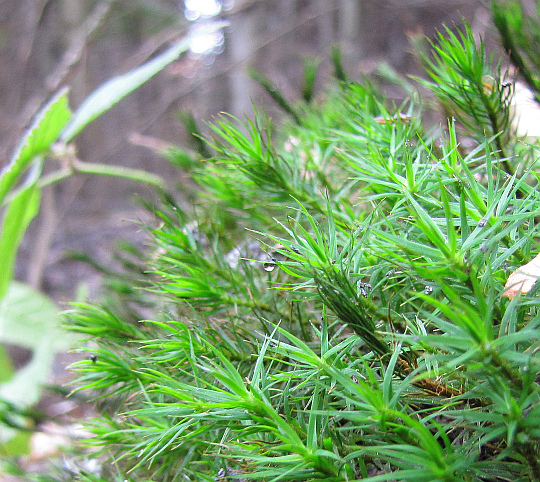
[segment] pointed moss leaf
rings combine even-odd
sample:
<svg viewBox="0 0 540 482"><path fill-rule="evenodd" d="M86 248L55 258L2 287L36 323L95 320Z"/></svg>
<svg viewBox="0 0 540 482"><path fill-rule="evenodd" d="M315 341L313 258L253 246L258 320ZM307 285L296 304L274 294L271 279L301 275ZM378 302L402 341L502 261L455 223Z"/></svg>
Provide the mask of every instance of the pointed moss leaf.
<svg viewBox="0 0 540 482"><path fill-rule="evenodd" d="M9 164L5 167L0 175L0 203L5 197L7 192L12 189L14 184L19 178L32 159L48 150L51 144L55 142L63 128L66 126L71 116L71 112L68 105L67 89L63 89L55 95L47 105L39 112L34 121L21 140Z"/></svg>
<svg viewBox="0 0 540 482"><path fill-rule="evenodd" d="M22 190L13 198L7 210L4 218L0 236L0 300L5 295L12 278L13 269L18 247L22 239L28 225L38 212L40 203L40 189L34 184Z"/></svg>
<svg viewBox="0 0 540 482"><path fill-rule="evenodd" d="M172 62L177 59L179 55L188 49L193 39L191 35L186 37L156 57L144 64L124 74L112 78L103 84L90 94L75 113L72 120L63 132L60 138L66 143L73 139L82 129L130 93L142 85ZM225 25L225 23L220 22L209 28L205 33L211 33Z"/></svg>

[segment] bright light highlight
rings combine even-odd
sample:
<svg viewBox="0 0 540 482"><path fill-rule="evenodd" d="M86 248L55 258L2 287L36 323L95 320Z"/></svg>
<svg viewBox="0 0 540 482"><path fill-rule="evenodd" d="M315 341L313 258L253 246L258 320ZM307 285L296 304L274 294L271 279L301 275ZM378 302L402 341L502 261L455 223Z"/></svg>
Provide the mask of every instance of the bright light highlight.
<svg viewBox="0 0 540 482"><path fill-rule="evenodd" d="M223 33L219 31L208 32L205 27L215 24L215 17L221 13L223 8L227 9L232 7L234 0L184 0L184 14L186 19L193 22L188 30L192 36L190 48L190 52L197 57L220 53L223 49L224 37Z"/></svg>
<svg viewBox="0 0 540 482"><path fill-rule="evenodd" d="M207 18L212 17L218 15L221 11L222 6L220 1L215 0L185 0L185 15L188 20L192 21L197 20L203 18Z"/></svg>
<svg viewBox="0 0 540 482"><path fill-rule="evenodd" d="M205 29L201 29L201 33L196 34L191 42L190 49L193 54L200 55L209 54L216 48L223 44L223 35L221 32L205 33L204 32Z"/></svg>

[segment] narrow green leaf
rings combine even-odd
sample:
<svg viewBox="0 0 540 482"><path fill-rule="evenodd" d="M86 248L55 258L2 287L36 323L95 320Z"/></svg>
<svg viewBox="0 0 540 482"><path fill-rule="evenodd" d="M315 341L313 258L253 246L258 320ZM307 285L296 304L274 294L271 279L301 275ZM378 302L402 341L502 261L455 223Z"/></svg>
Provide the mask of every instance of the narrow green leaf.
<svg viewBox="0 0 540 482"><path fill-rule="evenodd" d="M429 214L412 196L406 192L405 193L410 203L414 209L413 214L416 214L416 221L418 226L426 236L440 251L446 259L452 259L455 253L452 253L448 246L448 242L440 229Z"/></svg>
<svg viewBox="0 0 540 482"><path fill-rule="evenodd" d="M85 100L75 113L72 120L61 134L61 140L66 143L70 141L86 126L130 93L142 85L172 62L177 59L179 55L188 49L193 39L193 35L189 35L155 58L125 74L114 77L103 84L85 99ZM221 22L205 30L205 33L211 33L225 26L225 23Z"/></svg>
<svg viewBox="0 0 540 482"><path fill-rule="evenodd" d="M0 176L0 204L10 189L13 189L14 185L28 166L32 159L46 152L57 139L61 131L66 125L71 117L71 112L68 105L67 89L63 89L57 93L39 113L32 124L23 137L9 163L3 170Z"/></svg>
<svg viewBox="0 0 540 482"><path fill-rule="evenodd" d="M0 301L5 294L11 281L16 254L20 243L28 225L38 212L40 203L40 189L34 184L20 191L11 202L4 217L0 239Z"/></svg>

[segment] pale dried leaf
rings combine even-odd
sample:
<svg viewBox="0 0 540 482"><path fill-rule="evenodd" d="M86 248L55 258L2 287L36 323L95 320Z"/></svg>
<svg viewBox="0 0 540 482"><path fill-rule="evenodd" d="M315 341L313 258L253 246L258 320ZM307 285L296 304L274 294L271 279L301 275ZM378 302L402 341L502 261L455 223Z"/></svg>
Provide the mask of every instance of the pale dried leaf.
<svg viewBox="0 0 540 482"><path fill-rule="evenodd" d="M533 260L517 269L508 277L503 295L511 299L519 293L528 293L533 287L536 282L540 277L540 253Z"/></svg>
<svg viewBox="0 0 540 482"><path fill-rule="evenodd" d="M538 104L535 100L534 94L527 86L520 82L516 82L515 85L514 95L510 106L513 113L513 124L519 137L540 137L540 108Z"/></svg>

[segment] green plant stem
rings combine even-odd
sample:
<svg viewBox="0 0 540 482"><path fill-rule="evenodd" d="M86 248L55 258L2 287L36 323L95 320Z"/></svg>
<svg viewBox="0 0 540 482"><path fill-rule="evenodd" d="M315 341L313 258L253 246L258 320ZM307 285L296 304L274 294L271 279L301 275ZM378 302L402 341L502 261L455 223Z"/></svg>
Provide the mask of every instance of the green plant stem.
<svg viewBox="0 0 540 482"><path fill-rule="evenodd" d="M504 12L496 2L493 2L493 20L500 35L502 45L514 66L518 69L519 73L535 94L535 97L538 102L538 93L540 90L538 82L535 79L519 52L517 44L514 43L513 39L513 35L510 31L509 25Z"/></svg>
<svg viewBox="0 0 540 482"><path fill-rule="evenodd" d="M514 386L517 391L521 392L523 389L523 382L516 370L511 368L499 355L493 348L484 346L482 349L483 354L490 360L494 367L502 372L507 381L508 381Z"/></svg>
<svg viewBox="0 0 540 482"><path fill-rule="evenodd" d="M235 306L239 306L251 309L255 311L263 311L269 313L277 313L280 319L292 321L291 319L291 315L283 310L279 310L277 307L273 307L266 303L257 302L253 299L248 300L244 299L228 297L226 299L226 303Z"/></svg>
<svg viewBox="0 0 540 482"><path fill-rule="evenodd" d="M521 454L526 460L531 470L531 480L536 482L540 482L540 470L539 455L537 451L533 442L527 442L529 443L522 444L518 450Z"/></svg>
<svg viewBox="0 0 540 482"><path fill-rule="evenodd" d="M492 104L489 100L489 96L485 94L484 86L481 82L478 86L477 91L481 101L487 112L493 135L496 135L495 142L499 154L499 158L502 159L502 164L505 170L509 175L513 175L513 170L507 160L507 156L501 138L502 130L498 123L497 116Z"/></svg>
<svg viewBox="0 0 540 482"><path fill-rule="evenodd" d="M276 86L263 74L256 70L252 69L249 72L250 77L261 85L272 98L279 106L282 110L291 116L298 125L302 125L302 119L296 111L292 106L285 98Z"/></svg>
<svg viewBox="0 0 540 482"><path fill-rule="evenodd" d="M495 144L496 144L500 159L505 171L511 176L515 173L507 160L507 156L501 138L501 133L500 128L497 121L497 117L491 105L488 101L487 97L483 91L479 93L488 113L489 118L492 129L493 134L498 136L495 139Z"/></svg>
<svg viewBox="0 0 540 482"><path fill-rule="evenodd" d="M119 166L103 165L105 164L84 162L79 160L72 160L69 165L65 166L59 170L42 177L38 184L41 188L78 173L99 175L112 176L132 180L138 182L150 184L157 187L163 188L166 182L159 176L142 170Z"/></svg>

